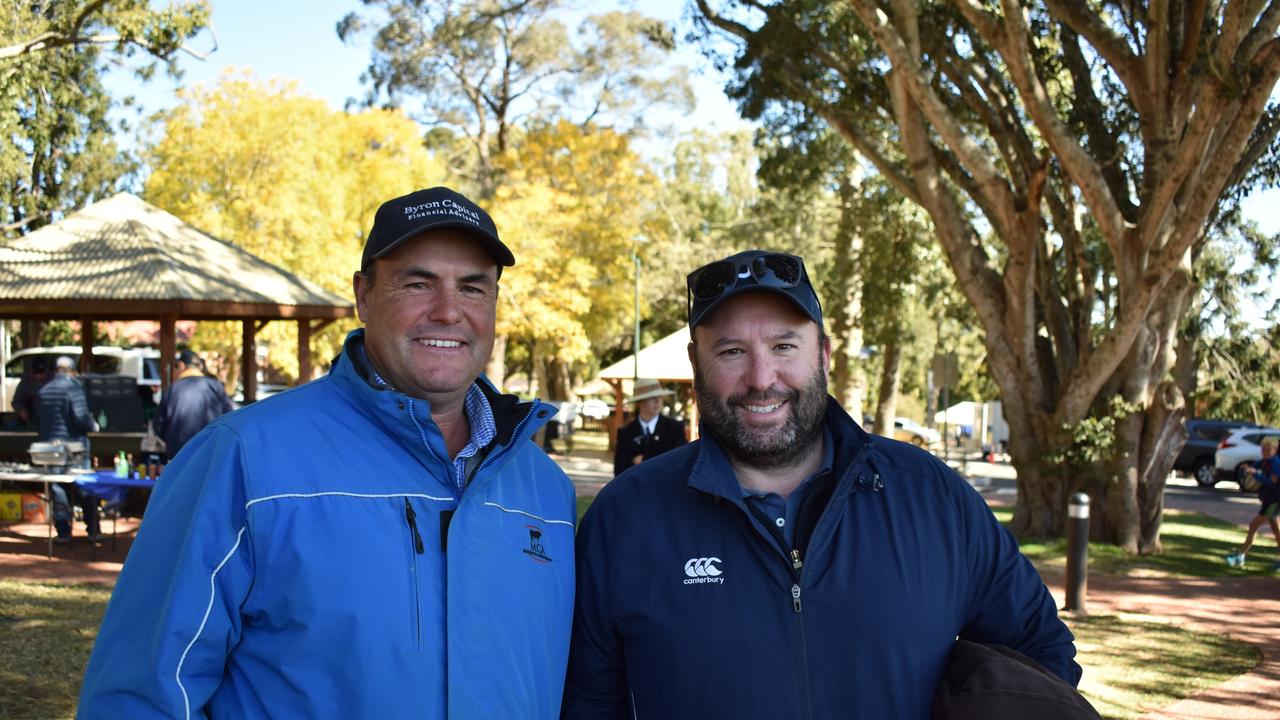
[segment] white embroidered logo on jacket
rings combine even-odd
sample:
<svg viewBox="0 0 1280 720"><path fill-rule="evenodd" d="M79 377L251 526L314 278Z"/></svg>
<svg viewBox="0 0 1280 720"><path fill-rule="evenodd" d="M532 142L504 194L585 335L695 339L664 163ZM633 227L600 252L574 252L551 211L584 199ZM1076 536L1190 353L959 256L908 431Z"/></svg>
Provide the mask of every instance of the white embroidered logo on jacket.
<svg viewBox="0 0 1280 720"><path fill-rule="evenodd" d="M684 572L687 578L682 582L687 585L712 583L721 585L724 581L723 572L716 564L723 562L718 558L714 557L699 557L689 559L684 566Z"/></svg>

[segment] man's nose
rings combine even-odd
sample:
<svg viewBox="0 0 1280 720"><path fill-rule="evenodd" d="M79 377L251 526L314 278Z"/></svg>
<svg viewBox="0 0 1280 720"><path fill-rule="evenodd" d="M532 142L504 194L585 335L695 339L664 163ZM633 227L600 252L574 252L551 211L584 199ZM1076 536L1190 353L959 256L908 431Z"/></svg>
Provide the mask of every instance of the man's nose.
<svg viewBox="0 0 1280 720"><path fill-rule="evenodd" d="M753 391L766 391L775 385L778 374L778 366L776 360L766 353L751 353L745 381L749 389Z"/></svg>
<svg viewBox="0 0 1280 720"><path fill-rule="evenodd" d="M442 291L436 294L429 309L429 319L435 322L443 324L455 324L461 321L462 316L459 292L450 289Z"/></svg>

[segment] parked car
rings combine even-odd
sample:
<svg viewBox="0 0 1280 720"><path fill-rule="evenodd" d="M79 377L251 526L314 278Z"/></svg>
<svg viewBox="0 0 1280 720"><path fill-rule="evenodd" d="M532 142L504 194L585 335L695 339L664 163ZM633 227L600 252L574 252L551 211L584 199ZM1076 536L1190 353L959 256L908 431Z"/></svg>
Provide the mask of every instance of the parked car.
<svg viewBox="0 0 1280 720"><path fill-rule="evenodd" d="M98 375L123 375L133 377L145 402L155 406L161 400L160 351L153 348L125 348L110 346L94 346L93 359L89 372ZM52 373L57 357L68 356L78 363L82 352L80 346L52 346L28 348L15 352L5 366L4 393L4 410L11 410L14 392L21 379L38 357L42 358L48 371Z"/></svg>
<svg viewBox="0 0 1280 720"><path fill-rule="evenodd" d="M579 412L585 418L593 420L602 420L608 417L613 413L613 409L604 401L596 398L590 398L582 401Z"/></svg>
<svg viewBox="0 0 1280 720"><path fill-rule="evenodd" d="M1247 421L1202 419L1196 418L1185 421L1188 438L1174 462L1174 470L1192 476L1200 487L1212 488L1216 483L1214 455L1222 441L1235 430L1242 428L1261 428L1256 424Z"/></svg>
<svg viewBox="0 0 1280 720"><path fill-rule="evenodd" d="M1261 442L1264 437L1280 437L1280 428L1254 427L1237 429L1221 441L1215 455L1215 476L1217 480L1233 480L1241 490L1245 489L1242 467L1249 463L1261 459Z"/></svg>
<svg viewBox="0 0 1280 720"><path fill-rule="evenodd" d="M920 447L925 447L939 443L941 439L940 433L933 429L923 426L908 418L895 418L893 435L894 439L914 444Z"/></svg>

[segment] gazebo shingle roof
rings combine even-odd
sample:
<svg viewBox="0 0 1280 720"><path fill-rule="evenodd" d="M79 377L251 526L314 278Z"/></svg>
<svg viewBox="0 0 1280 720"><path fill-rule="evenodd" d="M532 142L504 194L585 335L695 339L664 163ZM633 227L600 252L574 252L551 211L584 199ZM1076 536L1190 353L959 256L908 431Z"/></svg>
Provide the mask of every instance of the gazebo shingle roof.
<svg viewBox="0 0 1280 720"><path fill-rule="evenodd" d="M213 237L130 194L121 193L83 209L23 237L0 244L0 316L13 317L15 310L84 313L83 301L104 300L99 312L123 316L162 309L190 318L213 317L342 317L352 315L352 302L262 260L235 245ZM79 302L82 308L72 312L68 305Z"/></svg>

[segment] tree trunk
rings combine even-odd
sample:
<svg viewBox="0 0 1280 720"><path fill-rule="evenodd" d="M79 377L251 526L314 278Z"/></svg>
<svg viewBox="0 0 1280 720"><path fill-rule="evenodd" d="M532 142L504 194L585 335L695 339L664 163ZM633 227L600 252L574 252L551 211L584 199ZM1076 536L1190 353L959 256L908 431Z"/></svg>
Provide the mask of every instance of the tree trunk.
<svg viewBox="0 0 1280 720"><path fill-rule="evenodd" d="M836 239L833 279L828 295L833 339L833 359L831 393L855 420L862 421L865 378L859 360L863 346L862 329L855 320L861 316L861 299L857 279L857 256L862 247L862 239L857 230L858 219L855 214L857 186L847 174L841 184L841 220Z"/></svg>
<svg viewBox="0 0 1280 720"><path fill-rule="evenodd" d="M493 349L485 369L485 376L501 391L505 383L506 369L505 357L506 353L507 334L498 334L495 338Z"/></svg>
<svg viewBox="0 0 1280 720"><path fill-rule="evenodd" d="M874 428L877 434L892 438L896 413L896 403L899 389L902 352L901 346L896 339L883 345L883 363L877 398L877 405Z"/></svg>

